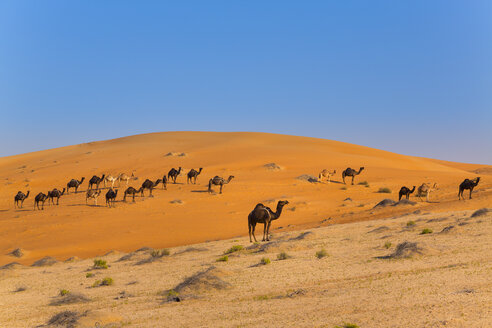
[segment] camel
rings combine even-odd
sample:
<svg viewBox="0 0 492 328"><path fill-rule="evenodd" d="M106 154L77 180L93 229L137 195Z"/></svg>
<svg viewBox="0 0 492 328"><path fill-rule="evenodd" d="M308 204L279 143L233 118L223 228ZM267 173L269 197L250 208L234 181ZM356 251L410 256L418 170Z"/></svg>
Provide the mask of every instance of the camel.
<svg viewBox="0 0 492 328"><path fill-rule="evenodd" d="M119 177L116 177L111 175L107 175L104 179L104 187L106 188L107 184L106 186L107 181L109 183L111 183L111 189L114 188L114 183L117 181L119 181Z"/></svg>
<svg viewBox="0 0 492 328"><path fill-rule="evenodd" d="M88 202L88 199L93 198L95 202L95 206L97 206L97 199L100 195L101 194L101 190L87 190L86 197L86 206Z"/></svg>
<svg viewBox="0 0 492 328"><path fill-rule="evenodd" d="M126 183L126 187L128 187L128 184L130 180L138 180L138 177L135 177L134 172L132 172L131 176L129 176L125 173L120 173L118 176L119 186L121 183L121 181L125 181Z"/></svg>
<svg viewBox="0 0 492 328"><path fill-rule="evenodd" d="M176 180L179 175L181 172L182 168L180 166L178 170L177 170L174 168L173 168L169 171L168 176L169 182L172 178L174 185L176 182Z"/></svg>
<svg viewBox="0 0 492 328"><path fill-rule="evenodd" d="M262 203L257 204L253 211L248 215L248 223L250 242L252 242L251 235L253 236L255 242L257 242L255 235L255 228L257 223L263 223L264 225L263 237L262 241L269 241L269 230L271 225L271 221L275 220L279 218L282 212L283 207L290 203L287 201L278 201L277 208L276 212L273 212L269 207L265 207Z"/></svg>
<svg viewBox="0 0 492 328"><path fill-rule="evenodd" d="M167 190L167 184L168 180L166 176L167 175L164 175L161 182L162 184L162 189Z"/></svg>
<svg viewBox="0 0 492 328"><path fill-rule="evenodd" d="M44 210L44 204L48 197L47 195L41 192L35 197L34 208L34 209L38 208L39 211L40 207L39 209L39 204L40 202L42 203L42 207L41 210ZM48 193L49 195L49 192Z"/></svg>
<svg viewBox="0 0 492 328"><path fill-rule="evenodd" d="M60 197L64 194L66 189L64 188L63 187L63 191L60 191L56 188L51 191L48 192L48 197L52 204L55 205L54 202L54 198L58 199L56 205L59 205L59 201Z"/></svg>
<svg viewBox="0 0 492 328"><path fill-rule="evenodd" d="M417 189L417 195L421 201L423 201L422 200L421 196L426 195L426 201L429 202L429 196L432 191L439 190L437 183L434 183L431 188L430 184L424 183Z"/></svg>
<svg viewBox="0 0 492 328"><path fill-rule="evenodd" d="M469 189L470 191L469 199L472 199L472 193L473 189L477 186L480 180L480 177L476 177L478 178L472 179L474 180L466 179L459 185L459 191L458 196L460 201L462 199L464 200L463 194L464 190Z"/></svg>
<svg viewBox="0 0 492 328"><path fill-rule="evenodd" d="M400 189L399 194L399 201L401 200L402 196L405 196L407 200L408 199L409 199L410 194L411 194L415 191L416 187L414 185L413 188L411 190L405 186L404 186Z"/></svg>
<svg viewBox="0 0 492 328"><path fill-rule="evenodd" d="M143 183L141 188L140 188L142 198L144 195L144 191L145 189L149 189L150 192L149 197L153 197L152 192L152 191L158 184L162 182L162 179L158 179L155 183L148 179L146 179Z"/></svg>
<svg viewBox="0 0 492 328"><path fill-rule="evenodd" d="M346 184L345 181L345 177L351 176L352 178L352 185L354 184L354 180L355 176L360 174L364 169L364 167L360 167L359 171L355 171L354 169L350 168L348 168L342 172L342 176L344 184Z"/></svg>
<svg viewBox="0 0 492 328"><path fill-rule="evenodd" d="M226 181L224 178L217 176L209 180L208 192L211 193L212 191L212 185L220 185L220 194L222 194L222 189L224 184L227 184L235 177L231 175Z"/></svg>
<svg viewBox="0 0 492 328"><path fill-rule="evenodd" d="M67 194L69 194L69 189L71 188L75 188L75 193L77 193L77 191L78 187L82 184L85 179L85 177L82 177L80 181L75 179L70 180L67 184Z"/></svg>
<svg viewBox="0 0 492 328"><path fill-rule="evenodd" d="M194 169L192 169L188 172L187 177L187 183L193 182L191 183L196 184L196 180L198 176L202 171L203 168L199 168L199 171L197 171Z"/></svg>
<svg viewBox="0 0 492 328"><path fill-rule="evenodd" d="M23 192L19 191L18 192L15 196L14 201L14 208L17 207L19 207L19 202L20 204L20 208L23 208L23 203L26 198L28 198L30 191L26 191L28 192L25 194Z"/></svg>
<svg viewBox="0 0 492 328"><path fill-rule="evenodd" d="M336 174L336 170L333 170L333 172L328 171L327 169L323 169L319 174L319 178L318 181L321 182L323 178L327 178L328 183L332 182L331 181L331 177L335 175Z"/></svg>
<svg viewBox="0 0 492 328"><path fill-rule="evenodd" d="M142 187L138 190L132 187L128 187L124 192L123 202L124 200L126 203L126 199L127 195L132 195L133 197L132 201L135 202L135 194L144 192L143 191L143 187Z"/></svg>
<svg viewBox="0 0 492 328"><path fill-rule="evenodd" d="M107 192L105 196L106 198L106 205L109 207L114 207L114 203L118 192L118 190L113 190L113 188L110 188Z"/></svg>
<svg viewBox="0 0 492 328"><path fill-rule="evenodd" d="M103 174L102 177L95 176L95 175L89 180L89 184L88 189L92 189L92 186L95 185L96 185L96 189L99 189L99 184L104 180L105 176L105 174Z"/></svg>

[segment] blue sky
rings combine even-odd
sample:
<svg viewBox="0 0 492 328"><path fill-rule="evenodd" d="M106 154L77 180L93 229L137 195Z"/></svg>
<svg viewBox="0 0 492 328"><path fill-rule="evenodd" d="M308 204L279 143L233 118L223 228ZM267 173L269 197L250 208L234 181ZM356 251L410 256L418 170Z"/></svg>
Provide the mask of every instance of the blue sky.
<svg viewBox="0 0 492 328"><path fill-rule="evenodd" d="M310 136L344 141L407 154L460 161L492 164L492 1L152 1L6 1L0 2L0 111L2 120L0 156L147 132L186 130L217 131L257 131Z"/></svg>

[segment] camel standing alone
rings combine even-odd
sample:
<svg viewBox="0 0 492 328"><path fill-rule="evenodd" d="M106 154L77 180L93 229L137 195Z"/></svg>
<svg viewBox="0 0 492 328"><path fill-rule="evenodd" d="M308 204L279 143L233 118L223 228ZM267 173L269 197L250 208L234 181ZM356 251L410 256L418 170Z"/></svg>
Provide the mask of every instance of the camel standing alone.
<svg viewBox="0 0 492 328"><path fill-rule="evenodd" d="M472 199L472 193L473 189L477 186L480 180L480 177L476 177L478 178L472 179L474 180L466 179L460 184L459 188L459 192L458 194L459 200L463 199L464 200L463 194L464 190L469 189L470 191L469 199Z"/></svg>
<svg viewBox="0 0 492 328"><path fill-rule="evenodd" d="M174 168L173 168L169 171L168 176L169 182L172 178L174 185L176 182L176 180L179 175L181 172L182 168L180 166L178 170L177 170Z"/></svg>
<svg viewBox="0 0 492 328"><path fill-rule="evenodd" d="M26 194L22 193L24 192L18 191L14 198L14 208L17 207L19 207L19 201L20 203L20 208L24 207L23 206L23 203L26 198L28 198L30 191L26 191L28 192Z"/></svg>
<svg viewBox="0 0 492 328"><path fill-rule="evenodd" d="M38 211L40 209L39 206L40 201L42 203L42 207L41 210L44 210L44 204L48 197L47 195L41 192L37 195L36 195L34 204L34 208L35 210L37 206ZM49 195L49 192L48 193Z"/></svg>
<svg viewBox="0 0 492 328"><path fill-rule="evenodd" d="M95 186L96 184L96 189L99 189L99 184L104 180L105 176L105 174L103 174L102 177L95 176L95 175L89 180L89 184L88 189L92 189L94 184Z"/></svg>
<svg viewBox="0 0 492 328"><path fill-rule="evenodd" d="M331 181L331 177L335 175L336 174L336 170L333 170L333 172L328 171L327 169L323 169L319 174L319 178L318 181L321 182L323 178L324 179L328 179L327 180L329 184Z"/></svg>
<svg viewBox="0 0 492 328"><path fill-rule="evenodd" d="M88 202L88 199L94 199L95 203L95 206L97 206L97 199L100 195L101 194L101 190L87 190L86 195L86 206Z"/></svg>
<svg viewBox="0 0 492 328"><path fill-rule="evenodd" d="M212 185L220 185L220 194L222 194L222 189L224 184L227 184L235 177L231 175L232 176L229 176L228 180L223 179L222 177L216 176L213 178L209 180L208 192L211 193L212 191Z"/></svg>
<svg viewBox="0 0 492 328"><path fill-rule="evenodd" d="M78 187L82 184L85 179L85 177L82 177L80 181L75 179L70 180L67 184L67 194L69 194L69 189L71 188L75 188L75 193L77 193L77 191Z"/></svg>
<svg viewBox="0 0 492 328"><path fill-rule="evenodd" d="M355 171L354 169L350 168L348 168L342 172L342 175L343 183L346 184L345 181L345 177L351 176L352 178L352 185L354 184L354 180L355 176L360 174L364 169L364 167L360 167L359 171Z"/></svg>
<svg viewBox="0 0 492 328"><path fill-rule="evenodd" d="M430 184L424 183L417 189L417 195L421 201L423 201L422 200L421 196L426 195L426 201L429 202L429 196L432 191L439 190L437 183L434 183L431 188Z"/></svg>
<svg viewBox="0 0 492 328"><path fill-rule="evenodd" d="M275 220L279 218L282 212L283 207L290 203L287 201L278 201L276 212L274 212L269 208L260 203L256 205L254 209L248 216L248 223L250 242L252 242L251 235L253 236L255 242L257 242L255 235L255 228L257 223L264 223L264 228L263 237L262 241L269 241L269 230L271 225L271 221Z"/></svg>
<svg viewBox="0 0 492 328"><path fill-rule="evenodd" d="M407 200L408 199L409 199L410 194L411 194L415 191L416 187L414 185L413 188L411 190L405 186L404 186L400 189L399 194L399 201L401 200L402 196L405 196Z"/></svg>
<svg viewBox="0 0 492 328"><path fill-rule="evenodd" d="M191 183L196 184L196 180L198 176L202 171L202 168L199 168L199 171L197 171L194 169L192 169L188 172L187 177L187 183L193 182Z"/></svg>

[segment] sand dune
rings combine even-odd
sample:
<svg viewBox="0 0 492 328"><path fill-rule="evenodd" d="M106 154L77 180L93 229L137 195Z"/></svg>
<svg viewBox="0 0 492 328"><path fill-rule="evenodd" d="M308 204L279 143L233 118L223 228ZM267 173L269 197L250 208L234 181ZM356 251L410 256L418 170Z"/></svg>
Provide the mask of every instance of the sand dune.
<svg viewBox="0 0 492 328"><path fill-rule="evenodd" d="M13 261L28 265L48 255L62 261L73 256L85 258L103 254L112 249L127 252L145 246L157 248L177 246L247 235L247 215L257 202L273 205L276 200L285 199L291 202L273 228L285 231L395 216L416 211L435 212L453 211L490 207L492 195L492 166L464 164L408 156L335 141L302 137L257 133L170 132L140 135L105 141L95 142L8 157L0 158L0 266ZM123 187L119 192L115 209L104 208L103 196L99 200L101 206L86 206L84 192L62 196L59 206L46 206L44 211L33 211L33 199L36 194L55 188L63 189L71 178L86 178L79 190L85 191L88 181L92 175L127 173L134 171L140 179L129 184L138 188L146 178L156 180L168 172L170 168L181 166L185 170L176 184L169 184L167 192L158 186L154 193L155 197L137 197L136 202L122 203ZM416 198L417 205L394 206L372 209L383 198L397 199L399 187L418 185L423 182L439 182L440 190L431 196L432 203L421 203ZM473 178L479 174L482 178L473 199L459 202L457 198L458 184L465 178ZM206 193L208 180L216 175L224 177L235 176L231 183L225 186L223 195ZM331 184L313 183L296 178L303 175L316 176L322 168L338 170ZM366 167L353 186L341 184L341 171L349 166L356 169L362 166ZM13 209L13 199L18 190L31 192L22 209ZM189 169L204 167L196 185L187 185L185 174ZM19 258L8 254L20 247L25 254ZM392 194L378 194L379 188L391 188ZM369 187L357 183L367 180Z"/></svg>

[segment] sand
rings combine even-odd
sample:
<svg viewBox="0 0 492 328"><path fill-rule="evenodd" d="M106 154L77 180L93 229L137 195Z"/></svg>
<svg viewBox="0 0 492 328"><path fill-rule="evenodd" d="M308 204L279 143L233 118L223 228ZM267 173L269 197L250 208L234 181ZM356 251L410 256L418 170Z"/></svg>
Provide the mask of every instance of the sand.
<svg viewBox="0 0 492 328"><path fill-rule="evenodd" d="M104 254L111 250L128 252L144 246L159 248L186 245L247 235L247 215L259 201L274 208L276 200L285 199L290 203L273 227L288 231L397 216L416 211L435 213L477 209L491 206L492 193L491 166L464 164L408 156L330 140L272 134L257 133L170 132L140 135L105 141L84 144L0 158L0 266L12 262L29 265L46 256L62 261L74 256L84 259ZM135 202L121 202L124 186L120 189L115 208L104 207L104 196L99 199L99 206L86 206L84 192L92 175L128 173L134 172L139 179L129 183L137 189L146 178L156 181L171 169L178 166L184 167L177 184L168 184L168 190L162 190L160 184L154 192L154 197L137 197ZM374 205L386 198L397 200L399 188L404 185L410 187L424 182L439 182L440 190L432 194L430 203L420 201L412 195L411 200L418 204L395 206L373 209ZM78 194L62 195L59 206L46 206L44 211L33 210L33 202L35 194L55 188L62 189L70 179L85 177ZM479 171L482 179L474 194L474 200L457 201L458 184L464 179L476 177ZM216 175L224 177L235 176L231 183L224 186L223 194L207 193L208 180ZM366 167L353 186L341 184L341 171L348 167L357 169L361 166ZM304 175L316 177L324 168L337 171L330 184L311 182L297 178ZM18 190L31 192L22 209L14 209L13 199ZM196 185L186 185L186 171L204 167ZM18 248L22 249L23 257L15 257L9 253ZM391 188L392 194L378 194L379 188ZM357 184L367 180L369 187Z"/></svg>
<svg viewBox="0 0 492 328"><path fill-rule="evenodd" d="M60 262L48 267L18 266L0 271L0 327L39 327L61 313L56 319L73 320L74 327L108 327L333 327L347 323L356 324L360 327L488 327L492 321L492 284L490 277L492 266L492 212L480 217L471 218L472 210L432 214L415 214L289 232L273 231L272 242L277 247L263 247L267 242L251 247L248 238L244 237L171 248L168 254L143 264L139 263L152 257L149 249L128 253L114 252L98 258L107 261L108 269L93 269L93 258L67 263ZM217 262L224 252L236 245L245 246L243 250L230 254L227 262ZM96 281L110 276L114 281L111 286L92 287ZM416 246L401 253L399 245L404 243ZM320 259L314 255L323 248L328 255ZM287 251L288 259L276 260L281 251ZM69 291L73 296L59 296L62 289ZM459 227L444 233L439 233L449 226ZM264 257L271 260L267 265L259 264ZM432 234L420 234L424 228L432 230ZM416 225L406 226L412 220Z"/></svg>

